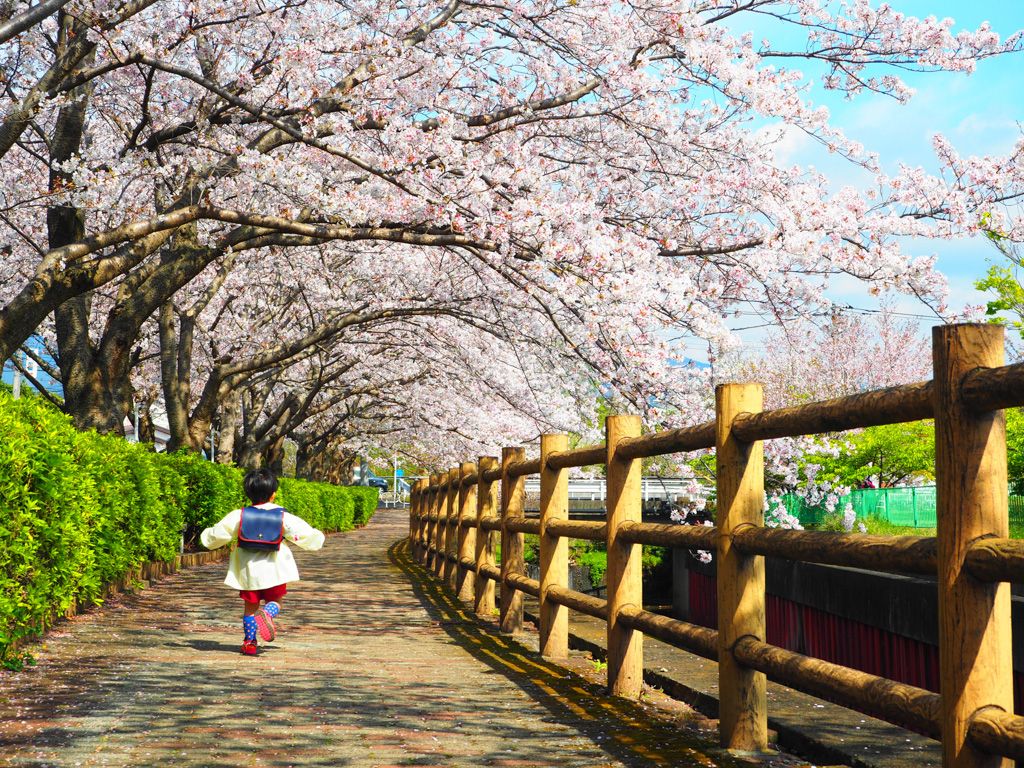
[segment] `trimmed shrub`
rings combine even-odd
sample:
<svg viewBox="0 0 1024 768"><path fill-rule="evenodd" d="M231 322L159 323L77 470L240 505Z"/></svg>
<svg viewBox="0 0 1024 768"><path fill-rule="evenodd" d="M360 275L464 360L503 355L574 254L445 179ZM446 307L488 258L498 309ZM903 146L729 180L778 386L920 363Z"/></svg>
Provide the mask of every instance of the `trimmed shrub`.
<svg viewBox="0 0 1024 768"><path fill-rule="evenodd" d="M0 605L0 659L7 646L24 636L43 630L52 613L68 611L80 591L96 593L101 584L89 538L90 520L96 516L94 500L96 494L91 473L80 464L70 423L59 413L35 400L13 401L5 392L0 395L0 475Z"/></svg>
<svg viewBox="0 0 1024 768"><path fill-rule="evenodd" d="M308 483L288 478L280 478L276 501L291 513L300 517L311 525L319 528L323 522L320 506L320 498L314 483Z"/></svg>
<svg viewBox="0 0 1024 768"><path fill-rule="evenodd" d="M354 503L354 523L357 527L365 525L372 517L378 505L379 499L379 489L375 488L358 486L353 486L346 489L351 492Z"/></svg>
<svg viewBox="0 0 1024 768"><path fill-rule="evenodd" d="M352 486L336 486L332 484L281 478L276 500L290 512L302 518L315 527L333 531L346 531L366 524L375 512L378 493L377 489ZM372 503L371 509L365 509Z"/></svg>
<svg viewBox="0 0 1024 768"><path fill-rule="evenodd" d="M241 483L243 475L237 468L212 463L193 453L180 452L167 456L165 460L180 477L184 485L181 509L184 517L184 543L187 548L198 547L198 537L202 530L219 520L226 512L244 505L245 499Z"/></svg>
<svg viewBox="0 0 1024 768"><path fill-rule="evenodd" d="M40 398L26 397L16 401L0 387L0 513L0 665L17 663L16 649L22 640L40 634L58 617L78 605L100 604L105 584L113 582L146 561L169 560L176 556L183 537L187 546L194 546L201 530L245 503L240 469L206 461L194 454L161 455L117 437L77 432L67 417ZM368 522L376 506L377 489L343 487L282 478L277 501L310 524L327 531L343 531Z"/></svg>

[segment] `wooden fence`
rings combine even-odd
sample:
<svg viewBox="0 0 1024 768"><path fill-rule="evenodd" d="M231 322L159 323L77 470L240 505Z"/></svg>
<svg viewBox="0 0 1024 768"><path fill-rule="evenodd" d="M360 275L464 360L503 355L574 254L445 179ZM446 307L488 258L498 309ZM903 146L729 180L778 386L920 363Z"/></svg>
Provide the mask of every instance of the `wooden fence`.
<svg viewBox="0 0 1024 768"><path fill-rule="evenodd" d="M1010 759L1024 759L1024 718L1013 714L1009 582L1024 582L1024 541L1009 539L1004 408L1024 404L1024 364L1005 366L1002 327L966 323L933 328L934 380L772 411L763 411L760 384L723 384L716 389L716 419L697 426L642 435L638 416L609 416L605 444L568 451L566 435L543 435L538 458L527 460L521 448L504 448L501 459L486 456L418 482L413 489L409 533L413 553L482 615L493 614L496 582L500 584L500 630L511 633L521 627L523 593L539 598L540 652L554 659L568 656L568 610L597 617L607 622L608 684L611 694L636 698L642 685L643 633L719 663L720 742L731 749L760 751L767 747L766 678L942 740L945 767L1010 767ZM938 534L932 539L767 529L763 527L763 440L925 419L935 418ZM893 572L933 574L938 578L941 694L935 693L766 644L764 556ZM716 448L717 516L715 528L642 523L639 479L643 457ZM717 558L718 631L643 610L641 544L714 550ZM568 589L568 543L570 538L607 541L607 601ZM568 520L567 469L603 463L607 466L607 521ZM523 476L541 475L540 520L523 516ZM526 532L540 535L540 580L528 579L524 573L523 536ZM501 534L501 564L495 564L494 536Z"/></svg>

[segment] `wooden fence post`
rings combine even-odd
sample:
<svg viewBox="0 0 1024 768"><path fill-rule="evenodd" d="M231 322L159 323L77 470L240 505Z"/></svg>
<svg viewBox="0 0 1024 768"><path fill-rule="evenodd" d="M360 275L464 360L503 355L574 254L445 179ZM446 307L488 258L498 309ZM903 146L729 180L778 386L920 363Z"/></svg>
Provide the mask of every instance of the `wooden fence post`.
<svg viewBox="0 0 1024 768"><path fill-rule="evenodd" d="M523 448L504 447L502 451L501 510L502 525L501 538L501 567L500 608L499 623L501 632L513 634L522 631L523 621L523 594L507 584L506 579L511 573L520 574L525 573L524 554L524 537L522 533L509 531L506 524L509 520L524 517L525 480L521 475L510 479L507 468L511 462L524 460L525 452Z"/></svg>
<svg viewBox="0 0 1024 768"><path fill-rule="evenodd" d="M420 480L419 505L419 510L421 517L419 535L419 545L418 560L421 564L426 565L429 551L432 541L429 537L429 523L428 516L431 512L430 482L428 477Z"/></svg>
<svg viewBox="0 0 1024 768"><path fill-rule="evenodd" d="M457 520L459 507L459 491L461 480L461 467L450 468L448 475L449 481L445 499L446 517L445 529L446 533L445 548L443 556L443 568L442 579L454 592L456 585L456 564L455 559L458 554L458 539L455 524Z"/></svg>
<svg viewBox="0 0 1024 768"><path fill-rule="evenodd" d="M461 466L459 481L457 525L456 531L457 537L455 579L454 590L460 600L472 603L474 599L474 580L472 572L462 565L462 559L473 559L475 555L477 533L476 529L464 527L463 522L471 520L475 521L477 514L477 484L465 484L466 479L477 470L473 462L464 462Z"/></svg>
<svg viewBox="0 0 1024 768"><path fill-rule="evenodd" d="M1004 365L1004 327L986 324L943 325L933 328L933 354L935 393L936 473L941 707L944 768L1009 768L1012 761L981 751L966 736L972 717L982 708L995 707L1013 713L1010 584L984 583L973 578L963 570L964 557L972 542L987 536L1008 537L1009 531L1005 423L1003 411L977 412L968 408L961 396L961 382L965 374L979 367L994 367Z"/></svg>
<svg viewBox="0 0 1024 768"><path fill-rule="evenodd" d="M428 522L426 518L429 513L429 499L428 490L429 480L420 478L417 482L418 489L417 494L417 513L418 517L416 558L418 562L423 563L425 558L428 544L427 538L427 526Z"/></svg>
<svg viewBox="0 0 1024 768"><path fill-rule="evenodd" d="M431 560L432 550L434 543L434 531L432 522L429 519L429 515L433 514L433 481L434 475L432 474L424 480L423 505L423 514L427 519L424 520L422 533L423 539L423 548L420 558L420 562L425 568L429 569L431 565Z"/></svg>
<svg viewBox="0 0 1024 768"><path fill-rule="evenodd" d="M415 487L410 490L410 500L408 512L409 516L408 524L409 528L407 539L410 553L415 557L416 549L416 535L417 521L415 501Z"/></svg>
<svg viewBox="0 0 1024 768"><path fill-rule="evenodd" d="M619 611L628 604L642 609L642 545L622 542L618 537L618 527L626 522L640 522L642 510L640 487L642 461L616 458L615 447L621 439L640 436L640 416L630 415L612 415L606 421L607 477L607 568L606 575L608 610L607 633L607 675L609 691L614 695L637 699L641 691L643 680L643 634L624 626L618 620Z"/></svg>
<svg viewBox="0 0 1024 768"><path fill-rule="evenodd" d="M433 554L433 569L436 576L441 577L443 573L443 557L445 542L444 516L445 512L445 490L435 487L434 504L436 515L434 536L435 550ZM447 480L447 472L438 473L436 487Z"/></svg>
<svg viewBox="0 0 1024 768"><path fill-rule="evenodd" d="M423 480L423 487L420 493L422 499L420 505L423 516L420 526L420 553L418 558L421 565L427 565L427 558L430 554L430 520L426 519L430 512L430 479L428 478Z"/></svg>
<svg viewBox="0 0 1024 768"><path fill-rule="evenodd" d="M498 501L498 487L496 482L484 480L484 473L496 468L500 461L495 457L480 457L477 465L479 473L476 496L477 503L476 518L477 524L475 546L475 561L477 568L474 580L474 612L481 617L491 618L494 612L495 604L494 596L495 590L494 581L481 574L484 567L494 565L494 536L492 530L485 531L480 527L482 519L496 517Z"/></svg>
<svg viewBox="0 0 1024 768"><path fill-rule="evenodd" d="M559 659L568 658L569 609L550 600L546 594L552 586L568 587L568 538L549 536L546 529L551 520L568 520L568 474L566 470L551 469L547 468L547 455L567 450L568 442L566 434L546 434L541 436L540 457L540 522L539 529L540 551L540 584L539 637L541 654L547 658Z"/></svg>
<svg viewBox="0 0 1024 768"><path fill-rule="evenodd" d="M419 542L420 524L421 520L418 507L419 501L419 480L410 488L409 519L409 547L411 555L414 560L419 558Z"/></svg>
<svg viewBox="0 0 1024 768"><path fill-rule="evenodd" d="M429 481L426 479L420 479L417 483L418 487L417 498L418 529L417 532L417 561L423 562L426 550L427 543L426 538L427 515L429 514L429 503L428 489Z"/></svg>
<svg viewBox="0 0 1024 768"><path fill-rule="evenodd" d="M723 747L744 751L762 751L767 749L766 675L739 664L733 655L733 647L740 638L751 636L763 642L765 638L765 576L763 556L745 555L732 547L732 534L739 528L763 526L764 488L763 446L761 442L743 443L731 435L733 421L740 413L756 413L762 411L763 397L761 384L727 384L716 387L717 547L717 577L719 656L720 737Z"/></svg>
<svg viewBox="0 0 1024 768"><path fill-rule="evenodd" d="M419 535L420 547L418 559L421 564L426 565L429 551L432 541L429 537L429 523L428 516L431 512L431 507L430 482L429 478L424 478L420 480L420 500L419 504L421 519Z"/></svg>

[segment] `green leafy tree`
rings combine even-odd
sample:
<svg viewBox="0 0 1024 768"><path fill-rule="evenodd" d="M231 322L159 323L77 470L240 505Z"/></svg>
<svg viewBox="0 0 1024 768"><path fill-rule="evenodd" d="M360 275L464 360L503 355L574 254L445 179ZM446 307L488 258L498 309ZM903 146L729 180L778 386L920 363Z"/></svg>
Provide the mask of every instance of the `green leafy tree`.
<svg viewBox="0 0 1024 768"><path fill-rule="evenodd" d="M1019 245L1013 242L996 227L990 214L985 213L981 218L982 230L988 240L1008 261L1009 265L991 265L984 279L975 282L976 289L992 293L996 298L986 304L986 313L993 322L1002 323L1017 330L1024 339L1024 287L1021 282L1024 275L1024 254ZM1002 313L1011 313L1009 318Z"/></svg>
<svg viewBox="0 0 1024 768"><path fill-rule="evenodd" d="M906 484L911 480L926 481L934 479L935 446L933 421L924 421L869 427L848 436L849 449L834 457L829 454L808 455L806 462L820 465L819 478L827 478L841 485L856 487L871 477L884 487Z"/></svg>
<svg viewBox="0 0 1024 768"><path fill-rule="evenodd" d="M995 322L1002 323L1018 331L1024 338L1024 288L1021 284L1019 263L1011 267L993 265L989 269L984 279L975 282L975 287L979 290L988 291L998 297L986 303L986 314ZM1007 318L1002 312L1009 312L1018 319Z"/></svg>
<svg viewBox="0 0 1024 768"><path fill-rule="evenodd" d="M975 288L992 293L996 297L986 304L986 313L992 321L1002 323L1015 330L1024 339L1024 253L1019 245L1010 240L995 224L990 214L985 213L980 220L982 230L988 240L1008 261L1009 265L991 265L984 279L976 281ZM1006 410L1008 478L1012 494L1024 494L1024 410L1018 408Z"/></svg>
<svg viewBox="0 0 1024 768"><path fill-rule="evenodd" d="M1018 495L1024 495L1024 409L1015 408L1006 410L1007 453L1008 477L1011 493Z"/></svg>

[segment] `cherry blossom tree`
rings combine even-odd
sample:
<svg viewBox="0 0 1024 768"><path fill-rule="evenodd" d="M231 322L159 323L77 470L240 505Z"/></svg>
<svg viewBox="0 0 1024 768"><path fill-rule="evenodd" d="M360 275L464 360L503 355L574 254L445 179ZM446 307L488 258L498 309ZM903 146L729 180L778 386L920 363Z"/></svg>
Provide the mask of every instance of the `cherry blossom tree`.
<svg viewBox="0 0 1024 768"><path fill-rule="evenodd" d="M772 330L763 342L763 350L753 359L734 361L725 368L730 374L761 381L765 387L765 404L767 408L781 408L809 401L823 400L896 385L928 380L932 377L930 343L915 320L900 320L892 307L885 307L872 316L838 311L816 322L812 317Z"/></svg>
<svg viewBox="0 0 1024 768"><path fill-rule="evenodd" d="M765 386L765 404L767 408L778 408L930 379L932 375L930 341L922 334L917 321L899 320L891 308L885 306L881 312L870 317L837 312L819 323L806 320L780 328L769 334L764 343L764 352L755 359L734 360L726 366L726 375L762 381ZM771 498L770 513L790 525L794 522L781 506L781 495L795 492L811 505L823 504L830 512L849 489L835 474L834 466L841 456L855 453L858 449L843 433L776 440L765 442L766 469ZM921 426L913 425L907 432L912 435Z"/></svg>
<svg viewBox="0 0 1024 768"><path fill-rule="evenodd" d="M20 8L0 30L4 123L0 130L0 211L7 257L0 268L0 358L39 333L50 343L75 421L111 431L159 379L178 444L198 447L220 410L245 397L264 402L260 387L276 381L261 413L282 429L301 430L294 418L343 393L282 384L329 369L358 371L367 350L394 345L409 352L385 368L400 387L376 399L407 404L398 436L448 458L552 427L571 428L599 389L657 424L666 410L685 420L701 413L693 375L673 363L680 334L724 342L728 311L751 306L779 323L824 308L828 280L841 274L918 296L941 312L944 289L928 258L914 258L899 247L904 236L957 236L979 230L983 214L1019 240L1020 150L1010 158L961 158L943 138L935 140L941 174L905 168L891 178L812 101L797 63L823 71L822 86L855 96L865 89L908 100L900 70L971 70L980 58L1019 51L1020 35L1003 40L987 26L953 34L951 20L909 18L889 6L816 0L749 0L741 3L581 2L251 2L143 0L120 7L77 2ZM759 129L766 121L798 129L876 175L870 189L835 188L813 169L780 167ZM734 33L750 14L775 22L780 40L804 39L793 47Z"/></svg>

